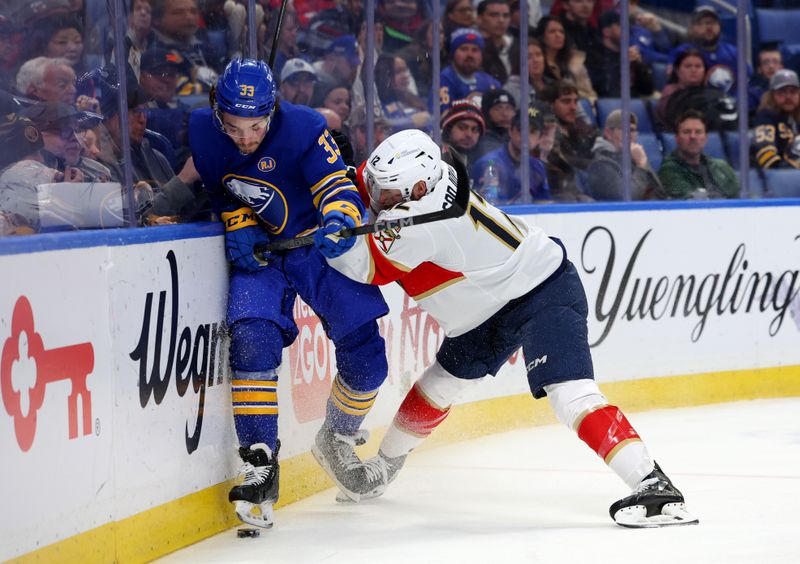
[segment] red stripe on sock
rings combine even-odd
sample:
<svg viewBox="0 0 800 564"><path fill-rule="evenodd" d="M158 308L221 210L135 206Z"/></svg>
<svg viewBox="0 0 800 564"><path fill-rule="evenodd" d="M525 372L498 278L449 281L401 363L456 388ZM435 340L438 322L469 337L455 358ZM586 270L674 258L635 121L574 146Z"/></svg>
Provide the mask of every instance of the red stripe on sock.
<svg viewBox="0 0 800 564"><path fill-rule="evenodd" d="M578 428L578 436L582 440L604 460L608 453L617 445L623 441L634 438L639 438L638 434L621 411L615 406L609 405L592 412L585 417Z"/></svg>
<svg viewBox="0 0 800 564"><path fill-rule="evenodd" d="M418 389L416 384L407 394L400 407L394 421L396 425L418 435L427 436L446 418L449 412L449 408L442 410L432 405Z"/></svg>

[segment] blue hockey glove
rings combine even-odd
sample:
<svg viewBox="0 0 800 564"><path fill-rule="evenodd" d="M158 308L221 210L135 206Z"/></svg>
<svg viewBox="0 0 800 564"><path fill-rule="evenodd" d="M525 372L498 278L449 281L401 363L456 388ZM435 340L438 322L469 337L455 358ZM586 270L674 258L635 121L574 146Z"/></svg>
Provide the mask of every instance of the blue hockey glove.
<svg viewBox="0 0 800 564"><path fill-rule="evenodd" d="M249 272L254 272L267 265L268 255L264 255L263 260L254 254L254 246L259 245L266 245L269 241L268 236L256 219L255 211L248 207L242 207L238 209L226 212L222 212L221 216L225 227L225 239L226 254L229 261L233 266Z"/></svg>
<svg viewBox="0 0 800 564"><path fill-rule="evenodd" d="M323 211L322 226L315 234L315 244L321 253L328 258L338 257L353 247L356 241L355 237L339 237L338 232L345 228L355 228L360 222L360 213L354 205L348 202L336 202L326 206Z"/></svg>

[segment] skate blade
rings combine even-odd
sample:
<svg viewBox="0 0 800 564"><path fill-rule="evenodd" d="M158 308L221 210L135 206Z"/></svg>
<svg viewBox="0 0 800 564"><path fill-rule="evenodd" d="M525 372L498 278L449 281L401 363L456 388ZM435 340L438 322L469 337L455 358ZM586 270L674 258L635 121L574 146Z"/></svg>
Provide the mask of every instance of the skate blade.
<svg viewBox="0 0 800 564"><path fill-rule="evenodd" d="M377 488L374 490L365 494L361 494L358 501L351 498L346 492L341 490L337 492L336 499L335 497L336 502L344 504L355 504L377 498L383 495L386 489L385 487L381 488Z"/></svg>
<svg viewBox="0 0 800 564"><path fill-rule="evenodd" d="M268 529L273 527L273 512L272 503L266 502L259 504L255 504L241 500L235 501L235 511L239 519L245 523L258 527Z"/></svg>
<svg viewBox="0 0 800 564"><path fill-rule="evenodd" d="M621 509L615 514L614 519L618 525L629 528L657 528L661 527L699 524L699 520L691 515L686 509L685 503L666 503L662 508L661 514L648 517L646 515L646 507L641 505L632 506Z"/></svg>

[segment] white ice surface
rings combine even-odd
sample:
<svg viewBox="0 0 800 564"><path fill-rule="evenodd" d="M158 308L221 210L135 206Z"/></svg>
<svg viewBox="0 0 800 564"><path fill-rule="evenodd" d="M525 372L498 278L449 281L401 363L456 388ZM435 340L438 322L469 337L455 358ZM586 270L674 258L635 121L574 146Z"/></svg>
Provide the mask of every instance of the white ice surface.
<svg viewBox="0 0 800 564"><path fill-rule="evenodd" d="M382 498L356 505L336 504L332 489L276 511L276 526L256 539L237 539L235 528L161 559L168 563L228 562L233 563L387 562L574 563L675 564L800 563L800 398L742 402L628 414L654 457L685 496L689 510L701 519L700 525L644 530L623 529L611 522L607 506L628 492L623 483L571 432L558 425L520 430L411 454L403 471Z"/></svg>

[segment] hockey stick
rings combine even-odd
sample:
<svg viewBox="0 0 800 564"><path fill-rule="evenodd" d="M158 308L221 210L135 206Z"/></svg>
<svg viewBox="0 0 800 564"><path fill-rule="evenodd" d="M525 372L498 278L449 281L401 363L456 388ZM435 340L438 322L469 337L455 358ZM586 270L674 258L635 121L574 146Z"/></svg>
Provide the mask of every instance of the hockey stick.
<svg viewBox="0 0 800 564"><path fill-rule="evenodd" d="M345 228L338 233L338 237L352 237L379 232L386 230L424 224L442 220L460 217L466 212L469 201L470 190L466 167L460 159L454 156L451 163L456 172L457 180L455 193L449 206L443 209L410 217L388 220L379 220L374 223L362 225L353 229ZM289 250L314 244L314 235L274 241L265 246L258 246L253 250L256 256L263 259L263 253Z"/></svg>
<svg viewBox="0 0 800 564"><path fill-rule="evenodd" d="M278 50L278 41L281 33L282 25L287 3L287 0L282 0L278 15L270 54L268 62L268 67L272 70Z"/></svg>

